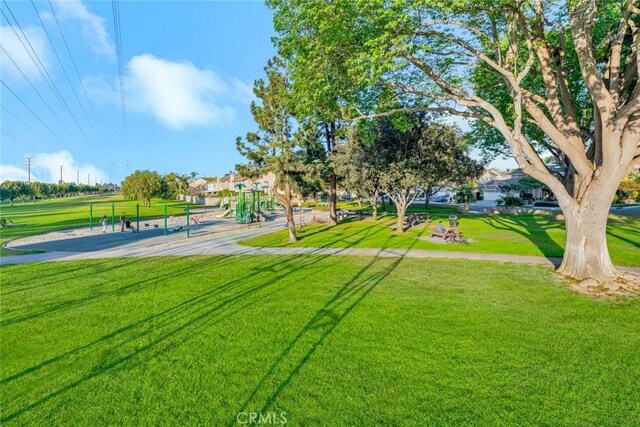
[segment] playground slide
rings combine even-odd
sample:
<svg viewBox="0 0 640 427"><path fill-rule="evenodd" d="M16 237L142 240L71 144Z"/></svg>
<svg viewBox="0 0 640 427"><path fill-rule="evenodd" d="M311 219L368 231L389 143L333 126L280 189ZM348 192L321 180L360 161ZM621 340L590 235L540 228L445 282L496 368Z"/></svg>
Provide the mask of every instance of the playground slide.
<svg viewBox="0 0 640 427"><path fill-rule="evenodd" d="M225 218L229 216L231 212L230 208L229 210L228 208L226 211L219 215L217 215L217 218Z"/></svg>

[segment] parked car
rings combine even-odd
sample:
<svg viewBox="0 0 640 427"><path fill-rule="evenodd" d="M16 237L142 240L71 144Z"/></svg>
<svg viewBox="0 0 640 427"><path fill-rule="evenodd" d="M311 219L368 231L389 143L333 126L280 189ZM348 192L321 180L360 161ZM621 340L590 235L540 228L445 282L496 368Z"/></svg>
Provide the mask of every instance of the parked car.
<svg viewBox="0 0 640 427"><path fill-rule="evenodd" d="M351 201L352 198L351 195L347 194L343 194L339 199L341 201Z"/></svg>
<svg viewBox="0 0 640 427"><path fill-rule="evenodd" d="M433 202L440 203L445 203L449 201L449 196L437 196L432 199Z"/></svg>

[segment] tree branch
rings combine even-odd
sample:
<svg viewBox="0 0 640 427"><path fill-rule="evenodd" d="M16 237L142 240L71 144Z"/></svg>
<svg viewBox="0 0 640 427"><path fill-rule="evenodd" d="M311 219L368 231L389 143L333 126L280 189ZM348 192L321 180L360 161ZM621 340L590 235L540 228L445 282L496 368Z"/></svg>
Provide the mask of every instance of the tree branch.
<svg viewBox="0 0 640 427"><path fill-rule="evenodd" d="M583 78L596 106L605 120L610 119L610 113L609 106L613 103L613 99L606 88L598 70L597 69L592 46L591 28L586 28L592 24L590 20L594 19L595 11L595 2L587 4L584 3L588 0L580 0L576 5L573 11L570 12L570 25L574 43L575 49ZM586 17L588 11L592 16Z"/></svg>

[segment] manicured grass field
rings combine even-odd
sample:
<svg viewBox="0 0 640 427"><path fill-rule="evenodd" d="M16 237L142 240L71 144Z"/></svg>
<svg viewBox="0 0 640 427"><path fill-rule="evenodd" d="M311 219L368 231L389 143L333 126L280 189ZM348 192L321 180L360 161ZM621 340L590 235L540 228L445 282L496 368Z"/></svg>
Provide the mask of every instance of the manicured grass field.
<svg viewBox="0 0 640 427"><path fill-rule="evenodd" d="M120 196L88 196L54 199L35 203L29 202L24 203L18 202L12 206L5 204L0 205L0 218L13 222L14 226L0 228L0 244L10 239L59 230L89 226L89 205L93 202L93 225L97 227L103 215L107 215L111 225L111 204L115 204L115 220L118 224L120 214L124 211L128 218L135 218L136 212L136 204L142 204L138 201L126 200ZM168 204L168 215L184 215L184 209L178 206L186 206L184 201L153 199L150 208L140 207L140 218L155 218L163 216L163 204ZM26 251L16 251L8 250L2 247L0 255L5 256L27 253Z"/></svg>
<svg viewBox="0 0 640 427"><path fill-rule="evenodd" d="M570 291L543 267L485 262L321 256L278 257L256 256L102 260L1 267L0 299L2 425L234 425L238 412L287 412L288 425L635 425L640 411L640 299L598 300Z"/></svg>
<svg viewBox="0 0 640 427"><path fill-rule="evenodd" d="M432 228L439 219L448 224L447 216L440 214L432 215L433 221L426 226L408 230L404 235L395 235L390 227L395 224L395 217L385 217L375 222L370 219L361 220L354 218L341 223L333 228L327 225L307 225L299 234L299 241L295 243L288 243L288 232L285 230L239 242L249 246L345 247L364 248L407 248L524 255L559 257L563 256L565 234L563 221L556 220L554 215L459 215L459 228L464 235L471 239L471 245L436 243L428 240ZM611 215L608 224L608 238L609 250L614 263L619 265L640 266L640 217Z"/></svg>

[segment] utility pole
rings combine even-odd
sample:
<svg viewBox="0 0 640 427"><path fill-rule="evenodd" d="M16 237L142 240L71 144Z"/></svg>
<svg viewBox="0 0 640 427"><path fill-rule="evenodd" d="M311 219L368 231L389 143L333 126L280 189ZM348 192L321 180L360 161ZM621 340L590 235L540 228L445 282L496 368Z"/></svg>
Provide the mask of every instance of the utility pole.
<svg viewBox="0 0 640 427"><path fill-rule="evenodd" d="M30 185L31 181L31 168L33 160L33 158L29 157L26 158L26 163L28 170L28 182Z"/></svg>
<svg viewBox="0 0 640 427"><path fill-rule="evenodd" d="M90 185L90 176L88 173L87 178L87 185Z"/></svg>
<svg viewBox="0 0 640 427"><path fill-rule="evenodd" d="M77 185L79 185L79 169L77 169Z"/></svg>
<svg viewBox="0 0 640 427"><path fill-rule="evenodd" d="M63 182L63 165L60 165L60 177L59 184L62 184Z"/></svg>

